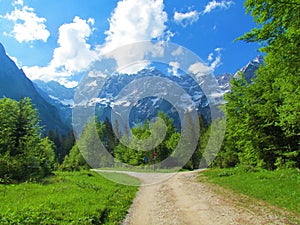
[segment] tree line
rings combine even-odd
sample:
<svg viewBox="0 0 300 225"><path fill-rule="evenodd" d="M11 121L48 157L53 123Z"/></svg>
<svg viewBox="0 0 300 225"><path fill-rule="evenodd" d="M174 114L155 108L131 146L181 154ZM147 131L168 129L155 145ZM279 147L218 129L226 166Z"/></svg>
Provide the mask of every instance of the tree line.
<svg viewBox="0 0 300 225"><path fill-rule="evenodd" d="M171 157L164 166L164 168L169 168L177 165L182 166L181 160L185 151L190 154L191 158L187 158L185 168L192 169L198 168L205 146L203 140L207 140L207 135L209 128L208 124L201 114L199 118L201 126L200 131L200 136L196 139L193 132L194 122L192 118L188 116L186 117L184 135L182 135L175 127L172 119L162 112L158 113L158 120L151 124L147 119L144 123L139 123L130 129L126 128L120 129L116 121L113 127L108 118L103 121L99 121L96 117L87 123L77 143L72 132L61 136L57 131L49 131L47 135L43 135L43 128L39 123L38 111L34 107L29 98L25 98L18 101L3 97L0 101L0 183L20 182L30 180L38 180L52 174L54 170L59 169L73 171L73 170L88 169L91 167L115 166L120 162L135 166L148 165L159 162ZM108 155L103 154L99 150L99 146L95 143L100 140ZM184 140L181 144L181 149L176 151L180 138ZM97 136L92 132L96 127ZM196 149L194 153L189 149ZM162 130L165 130L165 134L162 134ZM114 157L113 160L107 155ZM147 148L149 151L142 151ZM155 146L154 150L150 147Z"/></svg>
<svg viewBox="0 0 300 225"><path fill-rule="evenodd" d="M126 164L133 166L147 166L164 161L161 165L162 168L170 168L183 166L187 169L194 169L199 168L200 162L208 139L209 125L202 115L199 116L200 126L199 130L201 132L197 138L193 130L194 122L191 117L186 116L184 135L175 128L173 119L168 117L164 112L158 112L158 119L151 123L148 119L142 123L138 123L130 129L125 127L121 129L115 120L114 127L107 117L105 121L99 121L96 117L86 124L79 139L65 159L62 168L66 170L77 170L91 166L95 168L102 167L122 166ZM100 139L102 147L97 144ZM189 154L187 157L179 154ZM96 136L94 130L96 126ZM183 163L182 159L187 159Z"/></svg>

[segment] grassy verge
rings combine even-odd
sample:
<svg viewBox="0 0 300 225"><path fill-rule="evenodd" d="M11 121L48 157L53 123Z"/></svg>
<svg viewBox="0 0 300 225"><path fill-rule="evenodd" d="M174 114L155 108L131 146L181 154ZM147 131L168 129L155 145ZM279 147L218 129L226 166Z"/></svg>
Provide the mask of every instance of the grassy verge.
<svg viewBox="0 0 300 225"><path fill-rule="evenodd" d="M209 182L212 182L224 187L229 188L239 193L245 194L252 197L259 199L293 212L300 214L300 173L295 169L278 170L274 171L258 170L247 171L236 168L231 169L218 169L203 171L202 174L206 177Z"/></svg>
<svg viewBox="0 0 300 225"><path fill-rule="evenodd" d="M0 185L0 224L119 224L125 216L135 196L138 187L120 185L107 180L100 175L94 172L58 172L55 176L45 179L43 183L26 183L14 185ZM135 179L124 174L117 174L124 179Z"/></svg>

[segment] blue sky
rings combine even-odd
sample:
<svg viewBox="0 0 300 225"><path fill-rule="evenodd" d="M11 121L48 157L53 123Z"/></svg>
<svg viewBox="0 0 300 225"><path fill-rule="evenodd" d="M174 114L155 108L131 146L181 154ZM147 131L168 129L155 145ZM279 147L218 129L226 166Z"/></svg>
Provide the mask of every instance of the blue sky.
<svg viewBox="0 0 300 225"><path fill-rule="evenodd" d="M244 14L243 1L237 0L113 0L90 0L86 1L78 0L18 0L12 1L0 0L0 42L4 45L9 56L13 58L30 79L55 80L67 86L73 86L77 84L75 80L76 75L86 70L90 62L97 58L98 56L121 46L139 41L156 40L169 41L184 46L198 55L212 70L214 74L233 73L259 54L257 44L248 44L241 42L234 42L235 39L255 26L251 16Z"/></svg>

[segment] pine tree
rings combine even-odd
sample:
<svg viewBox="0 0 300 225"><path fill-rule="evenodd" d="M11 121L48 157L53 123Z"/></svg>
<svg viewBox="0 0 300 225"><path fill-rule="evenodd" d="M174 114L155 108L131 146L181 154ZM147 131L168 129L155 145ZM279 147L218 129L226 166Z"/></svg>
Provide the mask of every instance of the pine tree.
<svg viewBox="0 0 300 225"><path fill-rule="evenodd" d="M13 180L22 181L29 179L38 179L51 174L53 168L54 160L53 143L47 138L42 138L41 133L42 128L39 124L39 120L37 111L33 106L29 98L22 99L18 102L7 98L0 99L0 178L8 177Z"/></svg>
<svg viewBox="0 0 300 225"><path fill-rule="evenodd" d="M191 161L193 169L198 169L200 165L200 163L203 158L203 154L205 150L206 144L207 146L208 136L208 124L205 120L204 116L200 112L199 119L199 137L196 150L195 151L192 156Z"/></svg>

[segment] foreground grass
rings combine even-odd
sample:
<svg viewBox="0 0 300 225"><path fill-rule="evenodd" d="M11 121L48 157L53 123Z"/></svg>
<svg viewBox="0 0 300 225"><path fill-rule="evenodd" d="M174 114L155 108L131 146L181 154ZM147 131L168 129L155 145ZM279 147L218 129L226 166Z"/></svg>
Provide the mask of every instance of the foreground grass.
<svg viewBox="0 0 300 225"><path fill-rule="evenodd" d="M234 169L220 169L208 170L201 173L201 174L205 175L208 181L212 182L224 187L229 188L239 193L245 194L258 199L263 200L272 204L294 212L300 214L300 173L295 169L291 169L271 171L262 170L244 171L235 167Z"/></svg>
<svg viewBox="0 0 300 225"><path fill-rule="evenodd" d="M41 183L26 183L14 185L0 185L0 224L119 224L125 216L135 196L138 187L120 185L107 180L100 175L94 172L58 172L55 176L48 178ZM124 174L115 174L123 179L132 179L132 182L138 182L137 180Z"/></svg>

